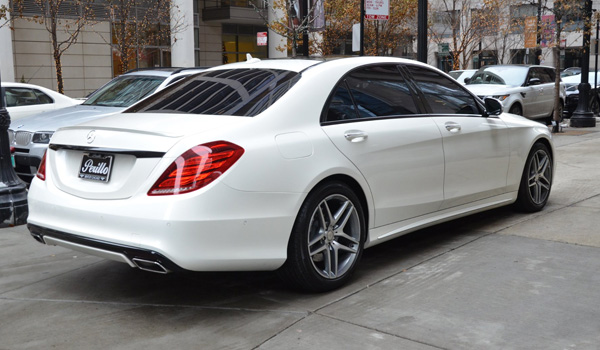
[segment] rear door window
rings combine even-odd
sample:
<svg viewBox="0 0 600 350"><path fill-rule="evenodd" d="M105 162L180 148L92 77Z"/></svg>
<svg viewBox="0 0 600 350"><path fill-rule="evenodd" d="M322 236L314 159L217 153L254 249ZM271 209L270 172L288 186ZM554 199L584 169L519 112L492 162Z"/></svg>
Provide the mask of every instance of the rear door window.
<svg viewBox="0 0 600 350"><path fill-rule="evenodd" d="M409 86L399 71L397 65L384 65L363 68L350 73L340 82L333 95L326 110L325 121L330 122L354 119L359 119L411 115L419 113L414 96Z"/></svg>
<svg viewBox="0 0 600 350"><path fill-rule="evenodd" d="M407 65L406 67L411 74L423 97L429 106L433 114L481 114L480 109L475 97L468 92L457 82L432 70L419 66Z"/></svg>

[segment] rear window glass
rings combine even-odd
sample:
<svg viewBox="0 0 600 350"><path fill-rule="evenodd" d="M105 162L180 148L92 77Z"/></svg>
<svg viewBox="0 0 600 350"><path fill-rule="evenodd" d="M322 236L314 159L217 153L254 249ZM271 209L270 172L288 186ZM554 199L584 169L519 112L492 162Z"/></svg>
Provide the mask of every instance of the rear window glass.
<svg viewBox="0 0 600 350"><path fill-rule="evenodd" d="M166 77L154 76L131 75L129 76L122 76L114 79L92 94L83 104L86 105L91 105L117 107L128 107L155 91L158 86L164 81Z"/></svg>
<svg viewBox="0 0 600 350"><path fill-rule="evenodd" d="M127 112L189 113L197 114L248 116L254 116L265 110L288 91L299 78L299 73L274 69L228 69L202 72L174 86L169 87L130 108Z"/></svg>

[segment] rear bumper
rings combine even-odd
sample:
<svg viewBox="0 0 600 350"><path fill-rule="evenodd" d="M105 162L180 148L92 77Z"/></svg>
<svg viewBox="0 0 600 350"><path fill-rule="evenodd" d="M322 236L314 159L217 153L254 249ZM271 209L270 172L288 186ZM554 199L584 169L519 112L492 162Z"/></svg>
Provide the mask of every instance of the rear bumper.
<svg viewBox="0 0 600 350"><path fill-rule="evenodd" d="M127 263L131 266L140 265L135 259L145 260L151 265L158 263L167 270L212 271L232 271L275 270L285 262L289 236L304 195L296 193L266 193L237 191L217 182L209 191L200 190L193 194L168 197L150 197L142 195L120 200L87 200L63 192L36 178L31 185L29 193L29 228L33 236L39 241L63 246L90 254Z"/></svg>
<svg viewBox="0 0 600 350"><path fill-rule="evenodd" d="M143 249L84 237L42 227L37 225L29 224L27 226L33 238L39 242L44 244L61 246L70 249L116 261L126 263L132 267L136 267L150 272L165 273L185 270L161 254L152 250Z"/></svg>

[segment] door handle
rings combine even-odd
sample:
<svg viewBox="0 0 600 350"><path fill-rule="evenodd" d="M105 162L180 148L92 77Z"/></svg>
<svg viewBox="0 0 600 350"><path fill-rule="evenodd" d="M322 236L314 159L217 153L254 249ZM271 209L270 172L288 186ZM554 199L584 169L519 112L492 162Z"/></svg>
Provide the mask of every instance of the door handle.
<svg viewBox="0 0 600 350"><path fill-rule="evenodd" d="M366 140L368 138L368 134L366 132L359 130L349 130L344 133L344 136L348 141L353 142L362 142Z"/></svg>
<svg viewBox="0 0 600 350"><path fill-rule="evenodd" d="M445 128L450 132L453 133L457 133L462 130L460 124L453 122L448 122L445 124Z"/></svg>

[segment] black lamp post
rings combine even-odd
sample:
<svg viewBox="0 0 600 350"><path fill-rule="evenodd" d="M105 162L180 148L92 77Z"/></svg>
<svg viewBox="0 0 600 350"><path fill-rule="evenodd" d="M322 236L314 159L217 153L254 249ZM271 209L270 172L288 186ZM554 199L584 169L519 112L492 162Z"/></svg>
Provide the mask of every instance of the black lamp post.
<svg viewBox="0 0 600 350"><path fill-rule="evenodd" d="M8 136L8 129L11 121L9 113L5 107L5 102L4 91L1 85L1 75L0 78L0 224L18 225L25 224L28 215L27 194L27 189L25 184L19 179L14 170L12 165L10 148Z"/></svg>
<svg viewBox="0 0 600 350"><path fill-rule="evenodd" d="M418 22L417 45L417 57L419 62L427 63L427 4L427 0L418 0Z"/></svg>
<svg viewBox="0 0 600 350"><path fill-rule="evenodd" d="M590 36L592 12L592 0L586 0L585 5L585 26L583 38L583 43L584 47L582 61L581 82L578 87L579 93L579 99L577 107L570 120L570 125L573 127L596 127L596 120L589 107L589 100L591 87L589 83L589 69L590 47Z"/></svg>

